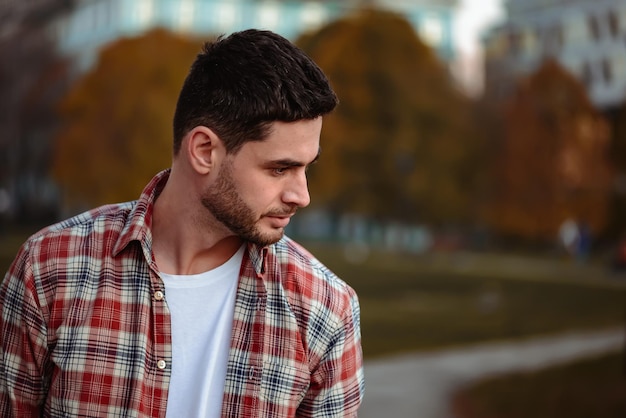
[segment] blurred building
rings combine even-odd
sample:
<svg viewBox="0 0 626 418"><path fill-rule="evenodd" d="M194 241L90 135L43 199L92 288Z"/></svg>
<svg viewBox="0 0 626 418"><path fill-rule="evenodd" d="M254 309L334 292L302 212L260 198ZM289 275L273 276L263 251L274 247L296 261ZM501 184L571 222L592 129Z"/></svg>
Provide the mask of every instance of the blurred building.
<svg viewBox="0 0 626 418"><path fill-rule="evenodd" d="M54 45L47 30L50 24L70 11L74 0L1 0L0 5L0 100L0 235L4 227L16 220L25 222L50 220L55 214L57 207L57 189L47 174L51 152L50 143L56 120L50 116L53 104L66 86L66 79L63 74L64 64L54 52Z"/></svg>
<svg viewBox="0 0 626 418"><path fill-rule="evenodd" d="M180 33L205 36L227 33L248 28L259 28L272 30L290 39L294 39L302 33L316 29L324 24L340 17L362 5L371 5L399 12L409 20L423 39L436 49L445 61L453 59L453 12L459 0L240 0L77 0L74 10L56 22L54 30L62 52L77 58L80 66L85 69L94 61L100 47L122 36L135 36L155 27L162 27Z"/></svg>
<svg viewBox="0 0 626 418"><path fill-rule="evenodd" d="M626 97L626 0L504 0L507 18L503 24L492 29L484 38L485 54L485 93L496 98L506 97L511 90L515 79L531 73L547 58L553 58L575 75L586 86L590 99L599 109L610 109L620 104Z"/></svg>

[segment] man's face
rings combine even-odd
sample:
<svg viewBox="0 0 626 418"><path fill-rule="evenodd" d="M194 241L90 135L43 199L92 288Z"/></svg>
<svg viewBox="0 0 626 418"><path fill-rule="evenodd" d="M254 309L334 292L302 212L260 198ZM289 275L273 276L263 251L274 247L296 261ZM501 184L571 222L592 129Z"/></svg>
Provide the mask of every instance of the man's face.
<svg viewBox="0 0 626 418"><path fill-rule="evenodd" d="M265 140L248 142L235 154L229 155L220 167L217 181L203 193L202 202L215 218L225 226L234 234L245 240L264 246L278 241L284 235L284 229L297 209L308 205L310 201L306 176L306 168L317 159L319 152L319 140L322 123L322 117L312 120L304 120L291 123L273 122L269 136Z"/></svg>

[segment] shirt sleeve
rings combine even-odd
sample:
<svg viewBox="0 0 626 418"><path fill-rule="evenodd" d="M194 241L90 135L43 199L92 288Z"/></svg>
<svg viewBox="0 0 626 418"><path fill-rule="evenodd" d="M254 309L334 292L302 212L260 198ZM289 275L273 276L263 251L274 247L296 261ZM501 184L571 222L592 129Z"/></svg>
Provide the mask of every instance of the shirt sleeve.
<svg viewBox="0 0 626 418"><path fill-rule="evenodd" d="M297 411L297 417L306 418L312 417L321 418L357 417L357 413L363 397L364 389L363 366L360 327L360 309L356 293L349 287L349 302L348 307L335 327L330 344L318 367L312 372L311 385Z"/></svg>
<svg viewBox="0 0 626 418"><path fill-rule="evenodd" d="M23 245L0 286L0 416L5 418L16 417L30 417L41 416L41 409L45 398L44 381L44 366L47 355L47 327L40 308L27 244Z"/></svg>

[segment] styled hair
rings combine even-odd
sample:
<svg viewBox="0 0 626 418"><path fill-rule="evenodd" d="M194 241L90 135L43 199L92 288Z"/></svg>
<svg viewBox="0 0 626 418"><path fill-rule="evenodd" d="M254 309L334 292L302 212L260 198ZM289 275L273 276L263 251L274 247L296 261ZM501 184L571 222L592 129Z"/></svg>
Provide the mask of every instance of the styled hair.
<svg viewBox="0 0 626 418"><path fill-rule="evenodd" d="M219 37L214 41L205 43L201 52L193 63L180 92L173 121L174 141L174 155L178 154L183 137L196 126L205 126L213 130L223 141L228 153L236 153L247 141L263 141L269 133L270 124L275 121L288 122L316 118L332 111L339 101L327 78L318 65L300 49L283 37L272 32L251 29Z"/></svg>

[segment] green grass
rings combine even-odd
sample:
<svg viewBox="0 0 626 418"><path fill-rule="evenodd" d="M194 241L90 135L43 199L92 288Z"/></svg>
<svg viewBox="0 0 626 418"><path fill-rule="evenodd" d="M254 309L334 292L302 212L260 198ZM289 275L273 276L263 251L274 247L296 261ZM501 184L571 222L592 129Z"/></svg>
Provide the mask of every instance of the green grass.
<svg viewBox="0 0 626 418"><path fill-rule="evenodd" d="M309 246L317 256L357 291L361 301L363 345L366 358L401 352L429 349L494 340L515 339L570 330L595 329L623 324L626 306L626 288L606 279L580 278L569 280L552 270L526 277L513 275L497 277L488 265L461 270L443 265L433 269L424 258L411 257L407 255L373 254L364 263L354 264L347 262L340 248Z"/></svg>
<svg viewBox="0 0 626 418"><path fill-rule="evenodd" d="M361 299L364 353L369 357L405 351L430 349L489 340L517 339L575 329L580 330L623 325L626 312L626 281L611 277L601 265L580 266L563 260L513 258L503 264L501 255L480 256L471 262L461 256L433 254L422 257L378 253L372 254L362 263L352 264L346 261L341 248L313 245L312 250L331 268L355 288ZM478 383L459 392L454 399L455 416L462 418L620 418L626 416L626 352L579 362L531 374L516 374Z"/></svg>
<svg viewBox="0 0 626 418"><path fill-rule="evenodd" d="M553 418L557 417L578 418L622 418L626 416L626 371L624 364L626 353L619 352L531 373L521 373L485 380L461 391L455 395L453 405L456 417L463 418Z"/></svg>

